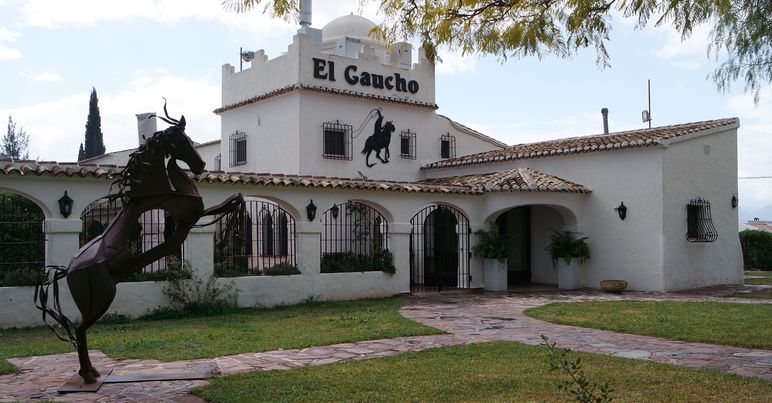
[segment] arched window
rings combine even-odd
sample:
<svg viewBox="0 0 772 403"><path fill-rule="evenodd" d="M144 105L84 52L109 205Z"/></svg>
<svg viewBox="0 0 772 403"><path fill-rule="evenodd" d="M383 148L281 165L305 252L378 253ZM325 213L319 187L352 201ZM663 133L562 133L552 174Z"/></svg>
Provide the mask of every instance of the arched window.
<svg viewBox="0 0 772 403"><path fill-rule="evenodd" d="M261 215L262 239L262 247L261 256L274 256L274 230L273 219L270 213L266 210L264 210Z"/></svg>
<svg viewBox="0 0 772 403"><path fill-rule="evenodd" d="M287 214L282 212L283 213L279 213L278 240L277 256L285 256L289 255L289 224Z"/></svg>
<svg viewBox="0 0 772 403"><path fill-rule="evenodd" d="M32 201L18 194L0 191L0 286L19 286L36 285L37 271L45 265L45 235L42 230L45 217L42 210Z"/></svg>
<svg viewBox="0 0 772 403"><path fill-rule="evenodd" d="M332 206L322 216L323 230L321 236L321 273L340 272L383 271L390 272L394 271L393 261L391 253L388 249L388 228L385 217L376 210L365 204L354 201L349 201Z"/></svg>

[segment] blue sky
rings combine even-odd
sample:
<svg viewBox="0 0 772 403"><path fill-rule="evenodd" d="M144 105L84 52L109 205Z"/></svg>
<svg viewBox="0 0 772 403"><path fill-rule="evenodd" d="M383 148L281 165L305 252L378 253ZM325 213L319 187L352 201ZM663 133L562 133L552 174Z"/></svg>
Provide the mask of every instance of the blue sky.
<svg viewBox="0 0 772 403"><path fill-rule="evenodd" d="M90 89L98 89L104 139L108 152L137 146L135 113L160 110L163 96L168 98L171 114L186 114L189 135L198 142L219 138L219 118L210 111L220 106L220 74L222 63L238 64L239 46L252 50L265 49L270 58L284 51L298 25L255 12L239 15L223 11L220 0L0 0L0 117L10 116L31 135L30 157L42 160L71 161L77 159L78 145L83 141ZM635 30L632 21L615 16L609 46L612 68L598 70L592 48L567 61L553 58L499 61L492 57L467 56L445 51L437 68L437 100L442 114L510 144L602 132L601 107L609 107L610 131L642 128L641 111L646 108L646 79L652 80L652 118L655 126L737 116L741 121L738 143L740 176L772 176L772 85L762 89L762 103L754 107L751 94L743 94L744 83L736 83L729 94L719 94L707 76L716 64L707 57L708 27L699 27L688 41L682 42L677 32L665 27ZM740 180L741 218L772 219L772 179ZM353 12L380 22L375 8L360 9L358 0L316 0L312 26L320 28L335 17Z"/></svg>

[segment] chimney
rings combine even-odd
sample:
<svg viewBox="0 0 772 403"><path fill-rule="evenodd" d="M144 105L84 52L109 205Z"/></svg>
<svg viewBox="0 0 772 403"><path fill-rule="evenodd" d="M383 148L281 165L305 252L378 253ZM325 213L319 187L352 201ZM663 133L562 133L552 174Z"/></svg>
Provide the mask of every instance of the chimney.
<svg viewBox="0 0 772 403"><path fill-rule="evenodd" d="M604 108L601 109L601 112L603 116L603 122L604 134L608 134L609 133L608 120L608 109L604 107Z"/></svg>
<svg viewBox="0 0 772 403"><path fill-rule="evenodd" d="M155 118L150 118L156 113L152 113L148 113L136 114L137 119L138 135L138 142L139 146L143 145L146 139L151 137L157 130L157 123Z"/></svg>
<svg viewBox="0 0 772 403"><path fill-rule="evenodd" d="M300 0L299 9L299 23L301 27L305 28L309 27L312 23L312 0Z"/></svg>

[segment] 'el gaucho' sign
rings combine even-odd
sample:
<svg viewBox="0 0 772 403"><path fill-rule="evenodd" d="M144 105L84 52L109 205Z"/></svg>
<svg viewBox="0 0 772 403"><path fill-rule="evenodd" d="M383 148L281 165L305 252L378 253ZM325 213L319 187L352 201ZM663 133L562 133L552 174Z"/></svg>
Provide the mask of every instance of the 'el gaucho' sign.
<svg viewBox="0 0 772 403"><path fill-rule="evenodd" d="M349 65L342 71L346 82L351 85L358 85L380 89L395 90L399 92L408 92L415 95L419 89L419 85L417 81L413 80L408 80L397 73L386 76L365 71L358 73L358 69L356 65ZM312 58L313 62L313 74L314 78L336 82L335 62L316 58Z"/></svg>

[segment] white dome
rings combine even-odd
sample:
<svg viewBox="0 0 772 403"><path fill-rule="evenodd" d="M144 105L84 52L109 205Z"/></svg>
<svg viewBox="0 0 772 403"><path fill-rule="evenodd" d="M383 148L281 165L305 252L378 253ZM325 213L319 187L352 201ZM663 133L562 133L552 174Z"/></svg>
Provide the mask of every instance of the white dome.
<svg viewBox="0 0 772 403"><path fill-rule="evenodd" d="M373 40L369 35L370 30L377 25L368 19L357 15L351 14L345 16L339 17L331 21L322 28L323 34L323 42L327 42L333 40L343 37L347 37L359 39L368 42L373 42Z"/></svg>

